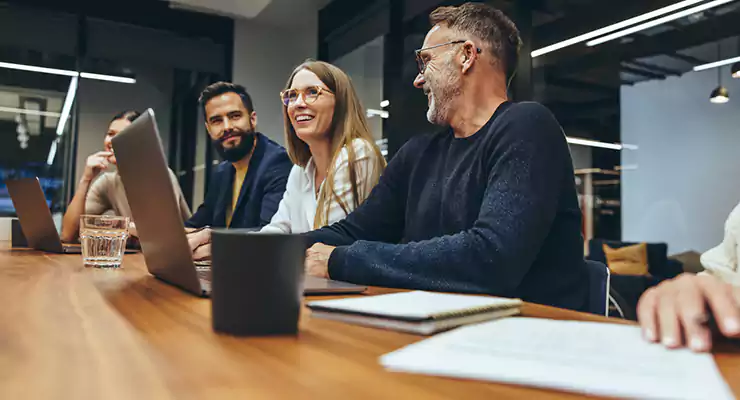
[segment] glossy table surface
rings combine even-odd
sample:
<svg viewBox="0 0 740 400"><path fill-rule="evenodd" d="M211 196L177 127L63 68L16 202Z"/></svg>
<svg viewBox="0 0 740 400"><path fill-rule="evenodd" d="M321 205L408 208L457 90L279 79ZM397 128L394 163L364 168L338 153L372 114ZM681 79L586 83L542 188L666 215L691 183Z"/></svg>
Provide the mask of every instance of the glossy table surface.
<svg viewBox="0 0 740 400"><path fill-rule="evenodd" d="M574 394L507 385L387 372L378 363L379 356L423 339L418 336L311 318L308 310L304 309L299 335L291 337L240 338L217 334L211 328L209 300L196 297L155 279L147 273L142 254L125 255L122 270L103 270L82 267L80 255L54 255L19 249L8 249L6 244L0 250L0 370L0 398L46 399L53 398L89 399L320 398L536 398L541 399L582 397ZM715 353L715 359L735 394L740 396L740 349L732 343L722 343ZM535 317L624 323L623 321L525 303L523 315ZM385 293L388 289L372 288L368 294Z"/></svg>

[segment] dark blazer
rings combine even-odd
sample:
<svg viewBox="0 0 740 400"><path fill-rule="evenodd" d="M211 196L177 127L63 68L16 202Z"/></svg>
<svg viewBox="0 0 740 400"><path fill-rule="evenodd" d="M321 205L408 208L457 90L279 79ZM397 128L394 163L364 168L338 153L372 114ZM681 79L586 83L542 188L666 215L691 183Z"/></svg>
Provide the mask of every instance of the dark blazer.
<svg viewBox="0 0 740 400"><path fill-rule="evenodd" d="M233 213L230 228L248 228L261 227L268 224L276 211L285 191L287 181L290 171L293 166L284 148L260 133L256 133L257 144L250 161L248 171L242 186L236 207ZM233 184L235 173L235 169L230 162L224 161L214 168L204 202L190 219L185 223L186 227L196 228L205 226L220 227L226 227L226 213L232 202Z"/></svg>

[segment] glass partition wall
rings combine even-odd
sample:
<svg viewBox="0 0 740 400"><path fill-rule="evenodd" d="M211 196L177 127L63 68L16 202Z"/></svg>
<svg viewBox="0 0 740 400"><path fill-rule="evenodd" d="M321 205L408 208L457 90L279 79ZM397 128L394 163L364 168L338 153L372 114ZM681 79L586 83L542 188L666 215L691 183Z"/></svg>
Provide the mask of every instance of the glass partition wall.
<svg viewBox="0 0 740 400"><path fill-rule="evenodd" d="M229 26L231 19L168 10L153 6L153 11L171 17L163 27L153 27L152 19L141 18L145 26L59 10L63 4L46 9L13 3L0 8L0 216L14 216L14 211L4 183L5 178L38 176L50 206L57 220L66 207L84 170L87 156L103 149L103 143L111 118L120 111L154 109L163 145L171 169L178 175L186 200L199 204L202 193L209 167L202 159L211 159L210 149L198 144L198 93L208 84L216 80L229 79L232 32L228 29L221 29L211 36L179 31L177 20L185 17L207 23L222 22Z"/></svg>

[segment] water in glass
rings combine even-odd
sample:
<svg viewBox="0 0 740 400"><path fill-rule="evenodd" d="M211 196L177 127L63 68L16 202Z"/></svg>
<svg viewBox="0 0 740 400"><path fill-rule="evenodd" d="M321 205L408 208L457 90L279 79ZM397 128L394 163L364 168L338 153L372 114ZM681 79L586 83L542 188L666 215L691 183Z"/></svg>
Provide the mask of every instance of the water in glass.
<svg viewBox="0 0 740 400"><path fill-rule="evenodd" d="M83 261L85 265L100 268L120 268L122 259L128 236L129 217L82 215L81 220L80 240L81 238Z"/></svg>

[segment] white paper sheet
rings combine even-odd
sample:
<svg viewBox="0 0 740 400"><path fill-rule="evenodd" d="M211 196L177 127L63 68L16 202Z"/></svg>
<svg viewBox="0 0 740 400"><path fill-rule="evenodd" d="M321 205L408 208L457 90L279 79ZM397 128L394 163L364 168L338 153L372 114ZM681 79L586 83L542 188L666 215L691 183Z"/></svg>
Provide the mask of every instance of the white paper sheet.
<svg viewBox="0 0 740 400"><path fill-rule="evenodd" d="M734 398L721 376L711 355L694 353L689 350L668 350L657 344L644 342L638 327L612 324L525 318L508 318L462 328L422 341L381 357L382 366L395 371L484 380L608 396L659 399L710 399L717 400Z"/></svg>

